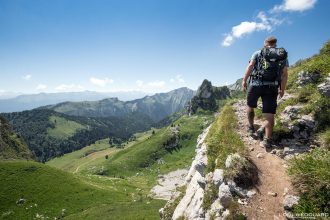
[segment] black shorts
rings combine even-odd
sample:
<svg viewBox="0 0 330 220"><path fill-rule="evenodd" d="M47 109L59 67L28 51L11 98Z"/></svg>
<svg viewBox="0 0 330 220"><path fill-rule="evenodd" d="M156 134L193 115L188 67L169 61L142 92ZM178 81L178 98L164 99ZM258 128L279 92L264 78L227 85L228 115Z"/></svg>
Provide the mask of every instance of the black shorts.
<svg viewBox="0 0 330 220"><path fill-rule="evenodd" d="M275 114L276 112L277 104L278 88L277 86L269 85L265 85L261 86L249 86L247 94L247 105L252 108L256 108L259 97L261 97L263 106L262 111L264 113L268 113Z"/></svg>

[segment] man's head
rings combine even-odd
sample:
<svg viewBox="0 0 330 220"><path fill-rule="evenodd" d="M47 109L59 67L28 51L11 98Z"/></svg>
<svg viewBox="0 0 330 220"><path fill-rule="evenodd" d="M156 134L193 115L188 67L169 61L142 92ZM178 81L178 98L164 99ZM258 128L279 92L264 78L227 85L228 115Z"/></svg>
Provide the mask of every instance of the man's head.
<svg viewBox="0 0 330 220"><path fill-rule="evenodd" d="M264 46L267 47L276 47L277 42L277 38L273 36L270 36L266 38L264 42Z"/></svg>

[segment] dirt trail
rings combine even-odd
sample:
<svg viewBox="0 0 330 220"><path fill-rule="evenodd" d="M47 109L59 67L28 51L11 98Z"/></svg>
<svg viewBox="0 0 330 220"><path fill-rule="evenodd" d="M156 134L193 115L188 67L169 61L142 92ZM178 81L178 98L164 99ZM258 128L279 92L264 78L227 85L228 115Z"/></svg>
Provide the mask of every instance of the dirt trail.
<svg viewBox="0 0 330 220"><path fill-rule="evenodd" d="M266 152L266 150L260 146L260 140L256 140L249 136L247 132L248 124L246 112L246 106L245 101L239 101L234 106L239 122L239 129L238 131L247 148L249 148L250 158L252 160L259 170L259 177L260 183L255 187L256 193L253 197L248 200L248 204L244 206L241 205L242 212L246 214L248 220L278 220L285 219L284 214L283 201L285 193L289 194L293 191L288 177L286 173L286 161L273 154ZM255 125L260 126L265 122L260 120L255 120ZM276 196L269 194L276 193Z"/></svg>

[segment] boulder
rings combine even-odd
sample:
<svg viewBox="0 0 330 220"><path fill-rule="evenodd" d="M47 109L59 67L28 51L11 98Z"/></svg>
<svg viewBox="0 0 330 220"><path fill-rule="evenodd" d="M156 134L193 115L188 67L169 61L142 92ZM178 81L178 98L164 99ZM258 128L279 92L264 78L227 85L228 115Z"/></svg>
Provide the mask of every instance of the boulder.
<svg viewBox="0 0 330 220"><path fill-rule="evenodd" d="M325 82L320 84L317 86L318 90L321 94L330 98L330 77L327 77ZM330 73L329 74L330 76Z"/></svg>
<svg viewBox="0 0 330 220"><path fill-rule="evenodd" d="M212 180L214 184L218 187L223 183L224 178L223 174L224 176L224 171L221 169L215 169Z"/></svg>
<svg viewBox="0 0 330 220"><path fill-rule="evenodd" d="M314 119L311 115L304 115L293 124L289 124L288 127L291 132L292 130L293 135L295 139L309 139L309 138L314 131L315 129L316 123Z"/></svg>
<svg viewBox="0 0 330 220"><path fill-rule="evenodd" d="M294 120L298 118L299 118L299 114L302 107L303 106L299 106L295 105L297 106L287 106L283 111L281 114L281 121L284 122L288 122L290 120Z"/></svg>
<svg viewBox="0 0 330 220"><path fill-rule="evenodd" d="M286 210L292 210L293 206L298 204L300 198L298 196L290 195L286 195L283 202L284 208Z"/></svg>
<svg viewBox="0 0 330 220"><path fill-rule="evenodd" d="M21 205L25 203L26 201L26 199L22 198L21 198L17 201L16 202L17 205Z"/></svg>
<svg viewBox="0 0 330 220"><path fill-rule="evenodd" d="M222 183L219 188L219 190L218 197L221 204L224 208L228 208L230 205L232 201L232 194L231 194L229 186L224 183Z"/></svg>
<svg viewBox="0 0 330 220"><path fill-rule="evenodd" d="M317 82L320 78L321 77L320 73L316 72L312 72L304 71L305 70L298 72L298 78L297 83L299 86L303 86L310 83L317 83Z"/></svg>

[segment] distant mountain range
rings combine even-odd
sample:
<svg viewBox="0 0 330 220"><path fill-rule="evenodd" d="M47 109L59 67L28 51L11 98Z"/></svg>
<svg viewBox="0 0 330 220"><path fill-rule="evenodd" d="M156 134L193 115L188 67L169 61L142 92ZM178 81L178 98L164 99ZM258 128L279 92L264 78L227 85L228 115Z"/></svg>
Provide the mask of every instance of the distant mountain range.
<svg viewBox="0 0 330 220"><path fill-rule="evenodd" d="M137 113L148 115L155 123L174 113L184 108L185 106L191 99L194 96L195 92L188 88L184 87L165 93L158 93L151 96L147 96L143 98L130 101L122 101L117 98L104 99L100 101L69 102L66 102L54 105L43 107L49 109L62 113L75 116L94 117L125 117L130 114Z"/></svg>
<svg viewBox="0 0 330 220"><path fill-rule="evenodd" d="M55 104L68 101L94 101L103 99L108 98L115 97L121 100L126 101L132 100L144 97L149 94L140 91L122 92L111 92L105 93L90 91L84 91L82 92L74 92L52 93L46 93L32 94L20 95L16 97L12 98L4 99L0 99L0 112L15 112L19 111L30 110L42 106Z"/></svg>
<svg viewBox="0 0 330 220"><path fill-rule="evenodd" d="M0 114L9 121L13 128L26 142L29 148L37 157L39 161L46 161L57 156L80 149L98 140L109 137L118 139L120 141L128 140L134 133L144 131L174 113L182 110L195 93L194 91L187 88L181 88L165 93L161 93L130 101L121 101L116 98L104 99L100 101L68 102L46 106L30 110L20 112L4 113Z"/></svg>

